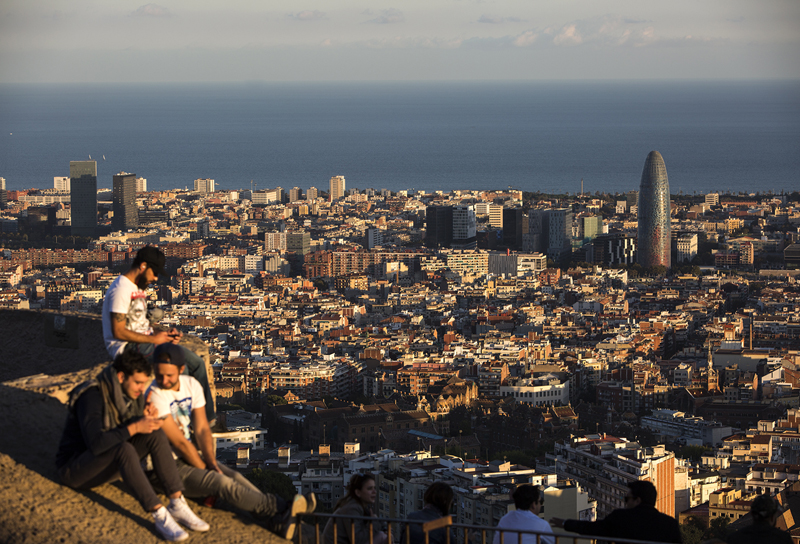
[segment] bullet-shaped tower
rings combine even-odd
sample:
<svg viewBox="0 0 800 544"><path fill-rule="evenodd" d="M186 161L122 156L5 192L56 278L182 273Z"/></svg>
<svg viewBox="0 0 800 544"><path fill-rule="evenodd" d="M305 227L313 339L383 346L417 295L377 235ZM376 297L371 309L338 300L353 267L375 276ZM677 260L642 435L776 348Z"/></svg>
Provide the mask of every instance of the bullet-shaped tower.
<svg viewBox="0 0 800 544"><path fill-rule="evenodd" d="M671 262L670 209L670 196L667 172L663 158L658 151L651 151L646 158L642 175L638 200L638 263L644 267L652 267L661 264L669 269Z"/></svg>

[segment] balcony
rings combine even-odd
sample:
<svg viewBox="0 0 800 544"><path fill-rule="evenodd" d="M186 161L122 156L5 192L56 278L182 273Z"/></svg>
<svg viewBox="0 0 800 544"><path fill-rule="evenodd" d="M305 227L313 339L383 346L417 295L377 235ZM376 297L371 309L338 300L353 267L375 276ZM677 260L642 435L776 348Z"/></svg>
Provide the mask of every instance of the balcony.
<svg viewBox="0 0 800 544"><path fill-rule="evenodd" d="M343 519L349 527L349 541L355 543L355 520L375 522L371 526L367 542L359 542L355 544L374 544L378 541L380 532L385 532L387 544L411 544L410 525L421 525L425 538L425 544L429 544L429 535L431 531L447 527L451 528L446 534L446 544L492 544L495 531L493 527L453 522L452 515L428 522L394 518L373 518L358 516L344 516L333 514L314 513L298 515L298 521L302 526L298 533L298 544L323 544L323 532L329 519ZM567 533L557 529L553 534L534 531L500 531L500 544L522 544L522 535L534 536L536 544L541 544L542 537L556 537L556 544L584 544L590 541L608 541L610 537L600 537ZM656 544L660 541L613 538L616 544ZM338 543L338 523L333 523L333 541ZM377 525L383 527L384 531L379 531Z"/></svg>

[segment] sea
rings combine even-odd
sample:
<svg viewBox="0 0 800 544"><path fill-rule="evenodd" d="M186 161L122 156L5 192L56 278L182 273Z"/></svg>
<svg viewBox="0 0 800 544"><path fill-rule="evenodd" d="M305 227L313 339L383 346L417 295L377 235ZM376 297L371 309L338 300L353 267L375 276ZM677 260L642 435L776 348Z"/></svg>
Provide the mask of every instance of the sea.
<svg viewBox="0 0 800 544"><path fill-rule="evenodd" d="M665 159L671 193L740 192L788 192L800 190L800 81L616 81L288 83L57 85L0 85L0 176L6 179L7 189L52 188L54 176L68 176L70 160L97 160L99 188L111 186L112 175L125 170L147 179L149 191L191 187L195 178L213 178L218 189L317 188L327 191L330 176L345 175L347 188L403 190L504 189L560 193L597 192L622 192L638 189L646 154L657 149Z"/></svg>

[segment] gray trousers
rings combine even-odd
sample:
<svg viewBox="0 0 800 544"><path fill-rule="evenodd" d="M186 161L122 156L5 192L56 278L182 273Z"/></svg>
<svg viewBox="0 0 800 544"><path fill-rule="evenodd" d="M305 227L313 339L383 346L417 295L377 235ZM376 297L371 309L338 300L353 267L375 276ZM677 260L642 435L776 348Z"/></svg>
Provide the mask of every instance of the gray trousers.
<svg viewBox="0 0 800 544"><path fill-rule="evenodd" d="M159 483L159 487L169 495L184 489L173 459L169 442L163 431L157 430L147 434L137 434L100 455L95 456L90 449L75 457L59 469L59 476L63 484L75 489L89 489L103 484L115 478L118 473L131 489L133 495L146 511L153 511L162 501L156 494L151 483L154 480ZM150 453L154 468L149 482L139 461Z"/></svg>
<svg viewBox="0 0 800 544"><path fill-rule="evenodd" d="M210 496L214 496L222 499L235 507L248 512L259 518L265 519L285 510L287 506L283 499L275 495L262 493L258 488L238 472L224 465L218 465L223 474L211 470L201 469L190 465L181 459L176 460L179 475L185 488L184 495L193 499L203 499ZM151 482L154 476L151 472Z"/></svg>

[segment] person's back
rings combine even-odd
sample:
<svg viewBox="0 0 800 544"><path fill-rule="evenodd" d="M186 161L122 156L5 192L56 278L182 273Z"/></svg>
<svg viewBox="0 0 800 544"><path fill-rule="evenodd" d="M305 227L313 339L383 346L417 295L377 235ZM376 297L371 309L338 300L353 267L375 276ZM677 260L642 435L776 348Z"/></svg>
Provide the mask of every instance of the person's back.
<svg viewBox="0 0 800 544"><path fill-rule="evenodd" d="M752 502L750 514L753 521L752 524L737 531L729 536L727 544L792 544L792 539L788 532L778 529L775 524L782 511L777 501L767 494L757 496Z"/></svg>
<svg viewBox="0 0 800 544"><path fill-rule="evenodd" d="M544 494L539 488L529 484L521 484L511 494L516 509L504 515L499 522L496 528L492 544L554 544L556 539L552 536L544 536L519 531L532 531L552 535L552 530L547 522L539 517L544 508Z"/></svg>

